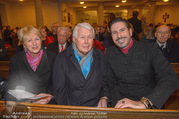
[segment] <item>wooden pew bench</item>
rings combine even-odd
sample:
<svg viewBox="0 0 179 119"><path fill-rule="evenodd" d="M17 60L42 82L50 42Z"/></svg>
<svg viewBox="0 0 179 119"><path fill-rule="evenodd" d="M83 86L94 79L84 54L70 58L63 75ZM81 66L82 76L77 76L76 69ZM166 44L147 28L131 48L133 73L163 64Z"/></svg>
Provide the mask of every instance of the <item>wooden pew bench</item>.
<svg viewBox="0 0 179 119"><path fill-rule="evenodd" d="M18 115L23 114L22 112L24 112L28 111L28 114L33 116L32 117L32 118L45 119L51 119L49 118L58 119L64 118L73 119L118 119L154 119L152 118L161 119L178 119L179 115L179 110L169 110L149 109L140 109L142 110L136 109L125 109L105 108L90 107L76 106L72 106L56 105L52 105L48 104L44 105L39 104L23 103L17 103L20 105L24 106L24 108L28 108L28 110L24 110L22 109L15 112L14 111L14 115ZM0 101L0 110L1 112L5 112L5 105L3 101ZM12 104L12 107L17 107L15 102L6 102L6 106L8 103L8 105ZM4 115L5 116L6 115L2 113L2 115ZM21 112L21 113L20 114L17 112Z"/></svg>
<svg viewBox="0 0 179 119"><path fill-rule="evenodd" d="M14 48L13 48L9 47L11 48L6 48L7 53L6 60L9 61L11 57L11 56L15 55L15 53L16 49Z"/></svg>
<svg viewBox="0 0 179 119"><path fill-rule="evenodd" d="M0 61L0 76L2 76L7 79L8 77L9 67L9 63L11 62L7 61Z"/></svg>

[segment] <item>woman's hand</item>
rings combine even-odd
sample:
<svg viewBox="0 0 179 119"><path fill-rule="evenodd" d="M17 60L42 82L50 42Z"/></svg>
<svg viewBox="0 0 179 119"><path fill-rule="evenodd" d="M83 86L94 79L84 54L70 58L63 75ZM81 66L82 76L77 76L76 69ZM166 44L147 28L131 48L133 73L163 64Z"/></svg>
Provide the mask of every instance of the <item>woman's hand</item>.
<svg viewBox="0 0 179 119"><path fill-rule="evenodd" d="M51 94L41 93L35 96L46 96L46 97L38 99L33 101L33 103L40 104L46 104L51 100L53 96Z"/></svg>

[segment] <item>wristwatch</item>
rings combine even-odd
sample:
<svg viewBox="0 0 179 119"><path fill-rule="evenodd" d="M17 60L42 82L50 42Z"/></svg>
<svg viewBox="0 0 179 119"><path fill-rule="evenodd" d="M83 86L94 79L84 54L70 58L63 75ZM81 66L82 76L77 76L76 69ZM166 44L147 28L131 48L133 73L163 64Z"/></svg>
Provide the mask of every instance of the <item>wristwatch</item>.
<svg viewBox="0 0 179 119"><path fill-rule="evenodd" d="M144 103L145 106L145 103L148 107L146 108L150 109L152 106L148 98L144 97L142 97L140 101Z"/></svg>

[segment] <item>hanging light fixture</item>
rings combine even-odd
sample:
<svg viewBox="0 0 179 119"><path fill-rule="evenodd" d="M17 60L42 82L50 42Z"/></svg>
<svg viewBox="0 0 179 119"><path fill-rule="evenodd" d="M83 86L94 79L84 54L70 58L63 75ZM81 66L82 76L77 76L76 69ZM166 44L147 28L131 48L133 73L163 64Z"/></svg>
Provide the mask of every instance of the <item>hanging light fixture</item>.
<svg viewBox="0 0 179 119"><path fill-rule="evenodd" d="M121 5L115 5L115 7L119 7Z"/></svg>
<svg viewBox="0 0 179 119"><path fill-rule="evenodd" d="M84 2L80 2L80 4L84 4Z"/></svg>
<svg viewBox="0 0 179 119"><path fill-rule="evenodd" d="M87 8L87 6L83 6L83 8Z"/></svg>
<svg viewBox="0 0 179 119"><path fill-rule="evenodd" d="M125 3L127 2L127 0L123 0L120 2Z"/></svg>
<svg viewBox="0 0 179 119"><path fill-rule="evenodd" d="M18 0L21 1L25 1L23 0Z"/></svg>
<svg viewBox="0 0 179 119"><path fill-rule="evenodd" d="M163 0L163 2L168 2L170 0Z"/></svg>

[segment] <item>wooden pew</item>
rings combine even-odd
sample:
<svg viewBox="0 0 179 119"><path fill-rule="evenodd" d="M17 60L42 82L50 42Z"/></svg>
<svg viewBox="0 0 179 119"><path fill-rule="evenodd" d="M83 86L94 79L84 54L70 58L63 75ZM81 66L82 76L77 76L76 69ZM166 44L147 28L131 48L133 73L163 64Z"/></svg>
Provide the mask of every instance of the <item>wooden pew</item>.
<svg viewBox="0 0 179 119"><path fill-rule="evenodd" d="M9 63L11 62L7 61L0 61L0 76L2 76L7 79L8 77L9 67Z"/></svg>
<svg viewBox="0 0 179 119"><path fill-rule="evenodd" d="M170 96L166 102L165 104L165 108L168 109L179 109L179 87L175 92L171 93L173 94L171 95ZM179 63L171 63L171 65L177 74L179 78Z"/></svg>
<svg viewBox="0 0 179 119"><path fill-rule="evenodd" d="M6 60L9 61L11 57L11 56L15 55L15 50L17 49L10 47L8 48L6 48L7 53Z"/></svg>
<svg viewBox="0 0 179 119"><path fill-rule="evenodd" d="M79 118L86 119L95 119L93 118L100 119L154 119L152 118L161 119L178 119L179 115L179 110L170 110L144 109L146 110L140 109L142 110L136 109L125 109L105 108L90 107L76 106L72 106L56 105L52 105L48 104L44 105L39 104L23 103L17 103L28 107L29 115L32 115L32 118L45 119L55 118L58 119L62 118L75 119L81 119ZM5 109L4 105L5 105L3 101L0 101L0 111L4 112L2 111ZM12 114L19 116L17 115L19 115L18 111L17 111ZM11 103L8 102L8 104L6 101L6 105ZM20 109L19 112L22 112ZM14 103L12 106L15 105Z"/></svg>
<svg viewBox="0 0 179 119"><path fill-rule="evenodd" d="M171 65L177 74L179 78L179 63L171 63Z"/></svg>
<svg viewBox="0 0 179 119"><path fill-rule="evenodd" d="M177 74L179 78L179 63L171 63L171 65ZM178 97L179 99L179 88L172 94L176 96L174 97Z"/></svg>

